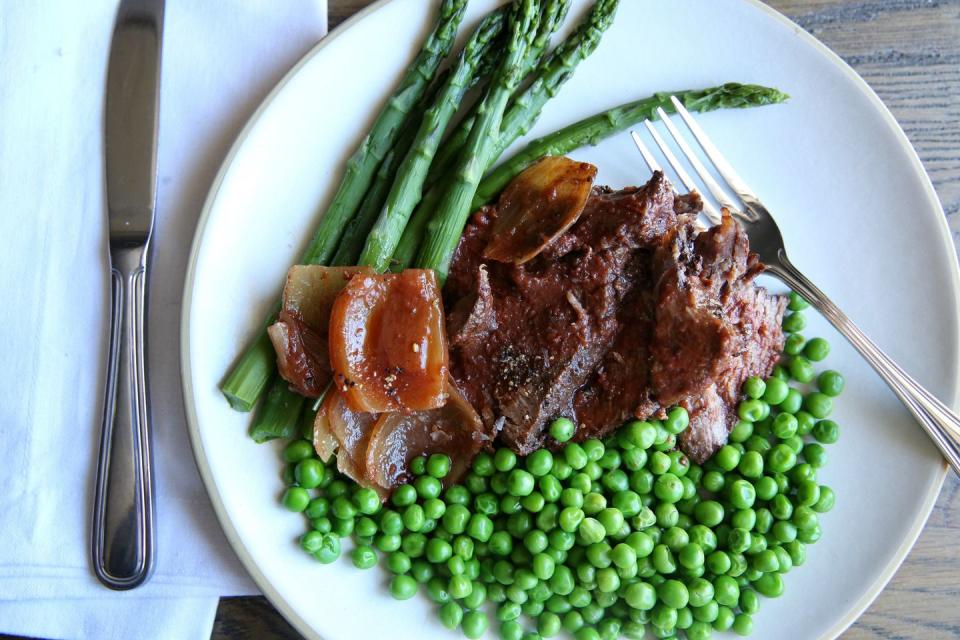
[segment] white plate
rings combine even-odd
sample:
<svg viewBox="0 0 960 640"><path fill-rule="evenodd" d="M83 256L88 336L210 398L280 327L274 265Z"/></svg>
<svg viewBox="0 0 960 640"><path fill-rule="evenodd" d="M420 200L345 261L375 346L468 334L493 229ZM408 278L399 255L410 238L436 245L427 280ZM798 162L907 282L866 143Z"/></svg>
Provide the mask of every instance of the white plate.
<svg viewBox="0 0 960 640"><path fill-rule="evenodd" d="M615 23L596 52L548 107L532 135L543 133L605 108L667 89L700 88L732 80L778 86L793 96L787 105L702 115L702 124L779 219L794 260L909 371L943 399L953 402L957 387L958 321L958 268L939 202L913 150L890 114L860 78L803 30L754 0L624 0ZM313 562L296 545L305 522L277 505L282 488L277 445L256 446L245 435L249 416L231 411L216 386L273 302L286 269L301 252L338 180L341 169L429 26L423 0L394 0L376 3L318 45L275 89L238 139L216 181L199 224L186 281L182 333L184 396L197 463L229 540L264 593L305 636L329 638L450 638L424 596L401 603L389 598L384 571L357 571L346 558L328 567ZM808 563L787 575L785 596L762 604L753 637L834 637L847 627L880 591L909 550L932 507L945 471L933 446L875 374L821 319L814 318L806 334L827 336L834 347L827 364L846 373L848 385L835 414L843 433L820 477L837 490L837 508L822 519L824 538L809 550ZM618 186L645 182L649 176L626 133L572 155L600 165L600 182ZM466 25L491 8L495 0L472 0ZM568 23L581 15L589 2L577 0Z"/></svg>

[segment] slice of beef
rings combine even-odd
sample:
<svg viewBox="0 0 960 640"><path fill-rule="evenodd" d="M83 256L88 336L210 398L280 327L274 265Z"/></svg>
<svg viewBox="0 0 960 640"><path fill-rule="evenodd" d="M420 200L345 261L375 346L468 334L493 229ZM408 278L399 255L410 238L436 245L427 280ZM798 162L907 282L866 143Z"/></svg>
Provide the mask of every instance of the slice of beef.
<svg viewBox="0 0 960 640"><path fill-rule="evenodd" d="M732 217L726 214L720 224L703 233L697 233L690 218L685 217L667 237L655 256L653 269L657 279L656 302L656 325L653 332L650 377L653 394L663 406L682 405L691 413L691 427L680 436L681 447L695 462L703 462L726 442L728 432L736 421L735 409L743 382L751 375L768 376L782 351L784 338L780 324L787 300L754 286L753 281L763 268L749 248L748 240L742 228Z"/></svg>
<svg viewBox="0 0 960 640"><path fill-rule="evenodd" d="M501 439L520 454L528 453L542 444L545 423L560 415L572 415L574 393L583 385L610 348L622 326L618 318L625 299L636 284L635 263L638 251L650 251L675 223L673 192L659 172L646 186L617 192L597 188L576 223L532 260L519 266L484 261L479 257L496 216L495 208L482 209L470 222L454 258L447 286L448 308L452 309L448 332L451 336L451 369L456 380L489 428L501 422ZM483 291L489 283L490 295ZM483 329L468 329L472 324Z"/></svg>
<svg viewBox="0 0 960 640"><path fill-rule="evenodd" d="M594 437L601 437L633 417L649 418L662 410L658 401L652 397L649 380L650 372L650 347L655 321L654 281L651 272L654 250L641 249L635 253L625 272L634 285L624 301L618 314L619 332L612 346L585 386L578 391L574 400L574 409L579 426L576 439L581 440ZM673 205L676 216L695 214L702 209L702 201L697 193L675 196Z"/></svg>

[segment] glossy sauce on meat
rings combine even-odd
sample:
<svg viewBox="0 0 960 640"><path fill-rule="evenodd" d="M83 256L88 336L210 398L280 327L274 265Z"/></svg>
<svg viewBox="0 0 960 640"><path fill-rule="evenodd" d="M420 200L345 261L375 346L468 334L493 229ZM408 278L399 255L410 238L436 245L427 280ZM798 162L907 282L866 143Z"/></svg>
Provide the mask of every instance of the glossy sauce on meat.
<svg viewBox="0 0 960 640"><path fill-rule="evenodd" d="M677 197L660 172L644 187L614 191L596 187L576 222L524 264L505 264L483 258L497 223L498 207L486 207L474 215L455 254L446 288L452 374L489 429L500 429L500 438L521 455L545 443L545 426L555 417L566 416L575 419L578 439L605 435L628 419L656 417L677 403L688 408L692 422L680 445L695 460L702 461L725 441L742 382L748 375L768 375L784 344L780 327L785 301L752 284L762 267L748 249L742 229L729 218L709 232L698 234L692 224L701 202L694 196Z"/></svg>
<svg viewBox="0 0 960 640"><path fill-rule="evenodd" d="M447 398L446 385L448 361L443 312L439 288L434 271L428 270L407 270L398 274L359 275L351 280L334 302L330 318L330 359L334 383L351 409L360 412L374 412L427 410L443 406Z"/></svg>

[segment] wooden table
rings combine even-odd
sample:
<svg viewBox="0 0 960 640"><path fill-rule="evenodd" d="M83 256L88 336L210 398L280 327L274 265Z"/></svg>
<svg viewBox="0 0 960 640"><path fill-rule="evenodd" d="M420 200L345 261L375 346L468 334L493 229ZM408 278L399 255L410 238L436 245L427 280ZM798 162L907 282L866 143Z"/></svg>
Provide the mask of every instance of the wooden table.
<svg viewBox="0 0 960 640"><path fill-rule="evenodd" d="M863 76L893 112L915 146L936 187L955 238L960 231L960 13L960 0L768 0L767 4L784 13L837 52ZM855 639L882 638L918 638L940 640L960 638L960 480L951 473L921 538L899 571L873 605L843 637ZM264 598L230 598L221 601L213 633L213 638L299 638ZM330 27L335 26L373 0L330 0Z"/></svg>

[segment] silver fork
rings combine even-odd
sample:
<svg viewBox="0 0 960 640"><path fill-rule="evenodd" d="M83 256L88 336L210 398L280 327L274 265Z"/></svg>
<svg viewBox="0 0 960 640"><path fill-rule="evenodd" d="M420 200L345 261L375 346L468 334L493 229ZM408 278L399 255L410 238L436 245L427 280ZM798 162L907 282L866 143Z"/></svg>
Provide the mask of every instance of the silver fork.
<svg viewBox="0 0 960 640"><path fill-rule="evenodd" d="M773 217L740 177L677 98L671 97L672 103L697 142L719 174L743 205L737 206L713 177L690 147L681 131L664 110L658 109L658 115L693 168L714 198L740 222L749 237L751 250L757 253L769 273L776 276L823 314L869 363L914 416L954 470L960 475L960 418L903 370L857 327L826 295L799 271L788 259L781 233ZM688 190L695 191L697 186L648 120L646 125L655 141ZM653 156L636 132L631 132L633 137L651 171L661 170ZM720 221L716 209L704 209L707 216L714 223Z"/></svg>

